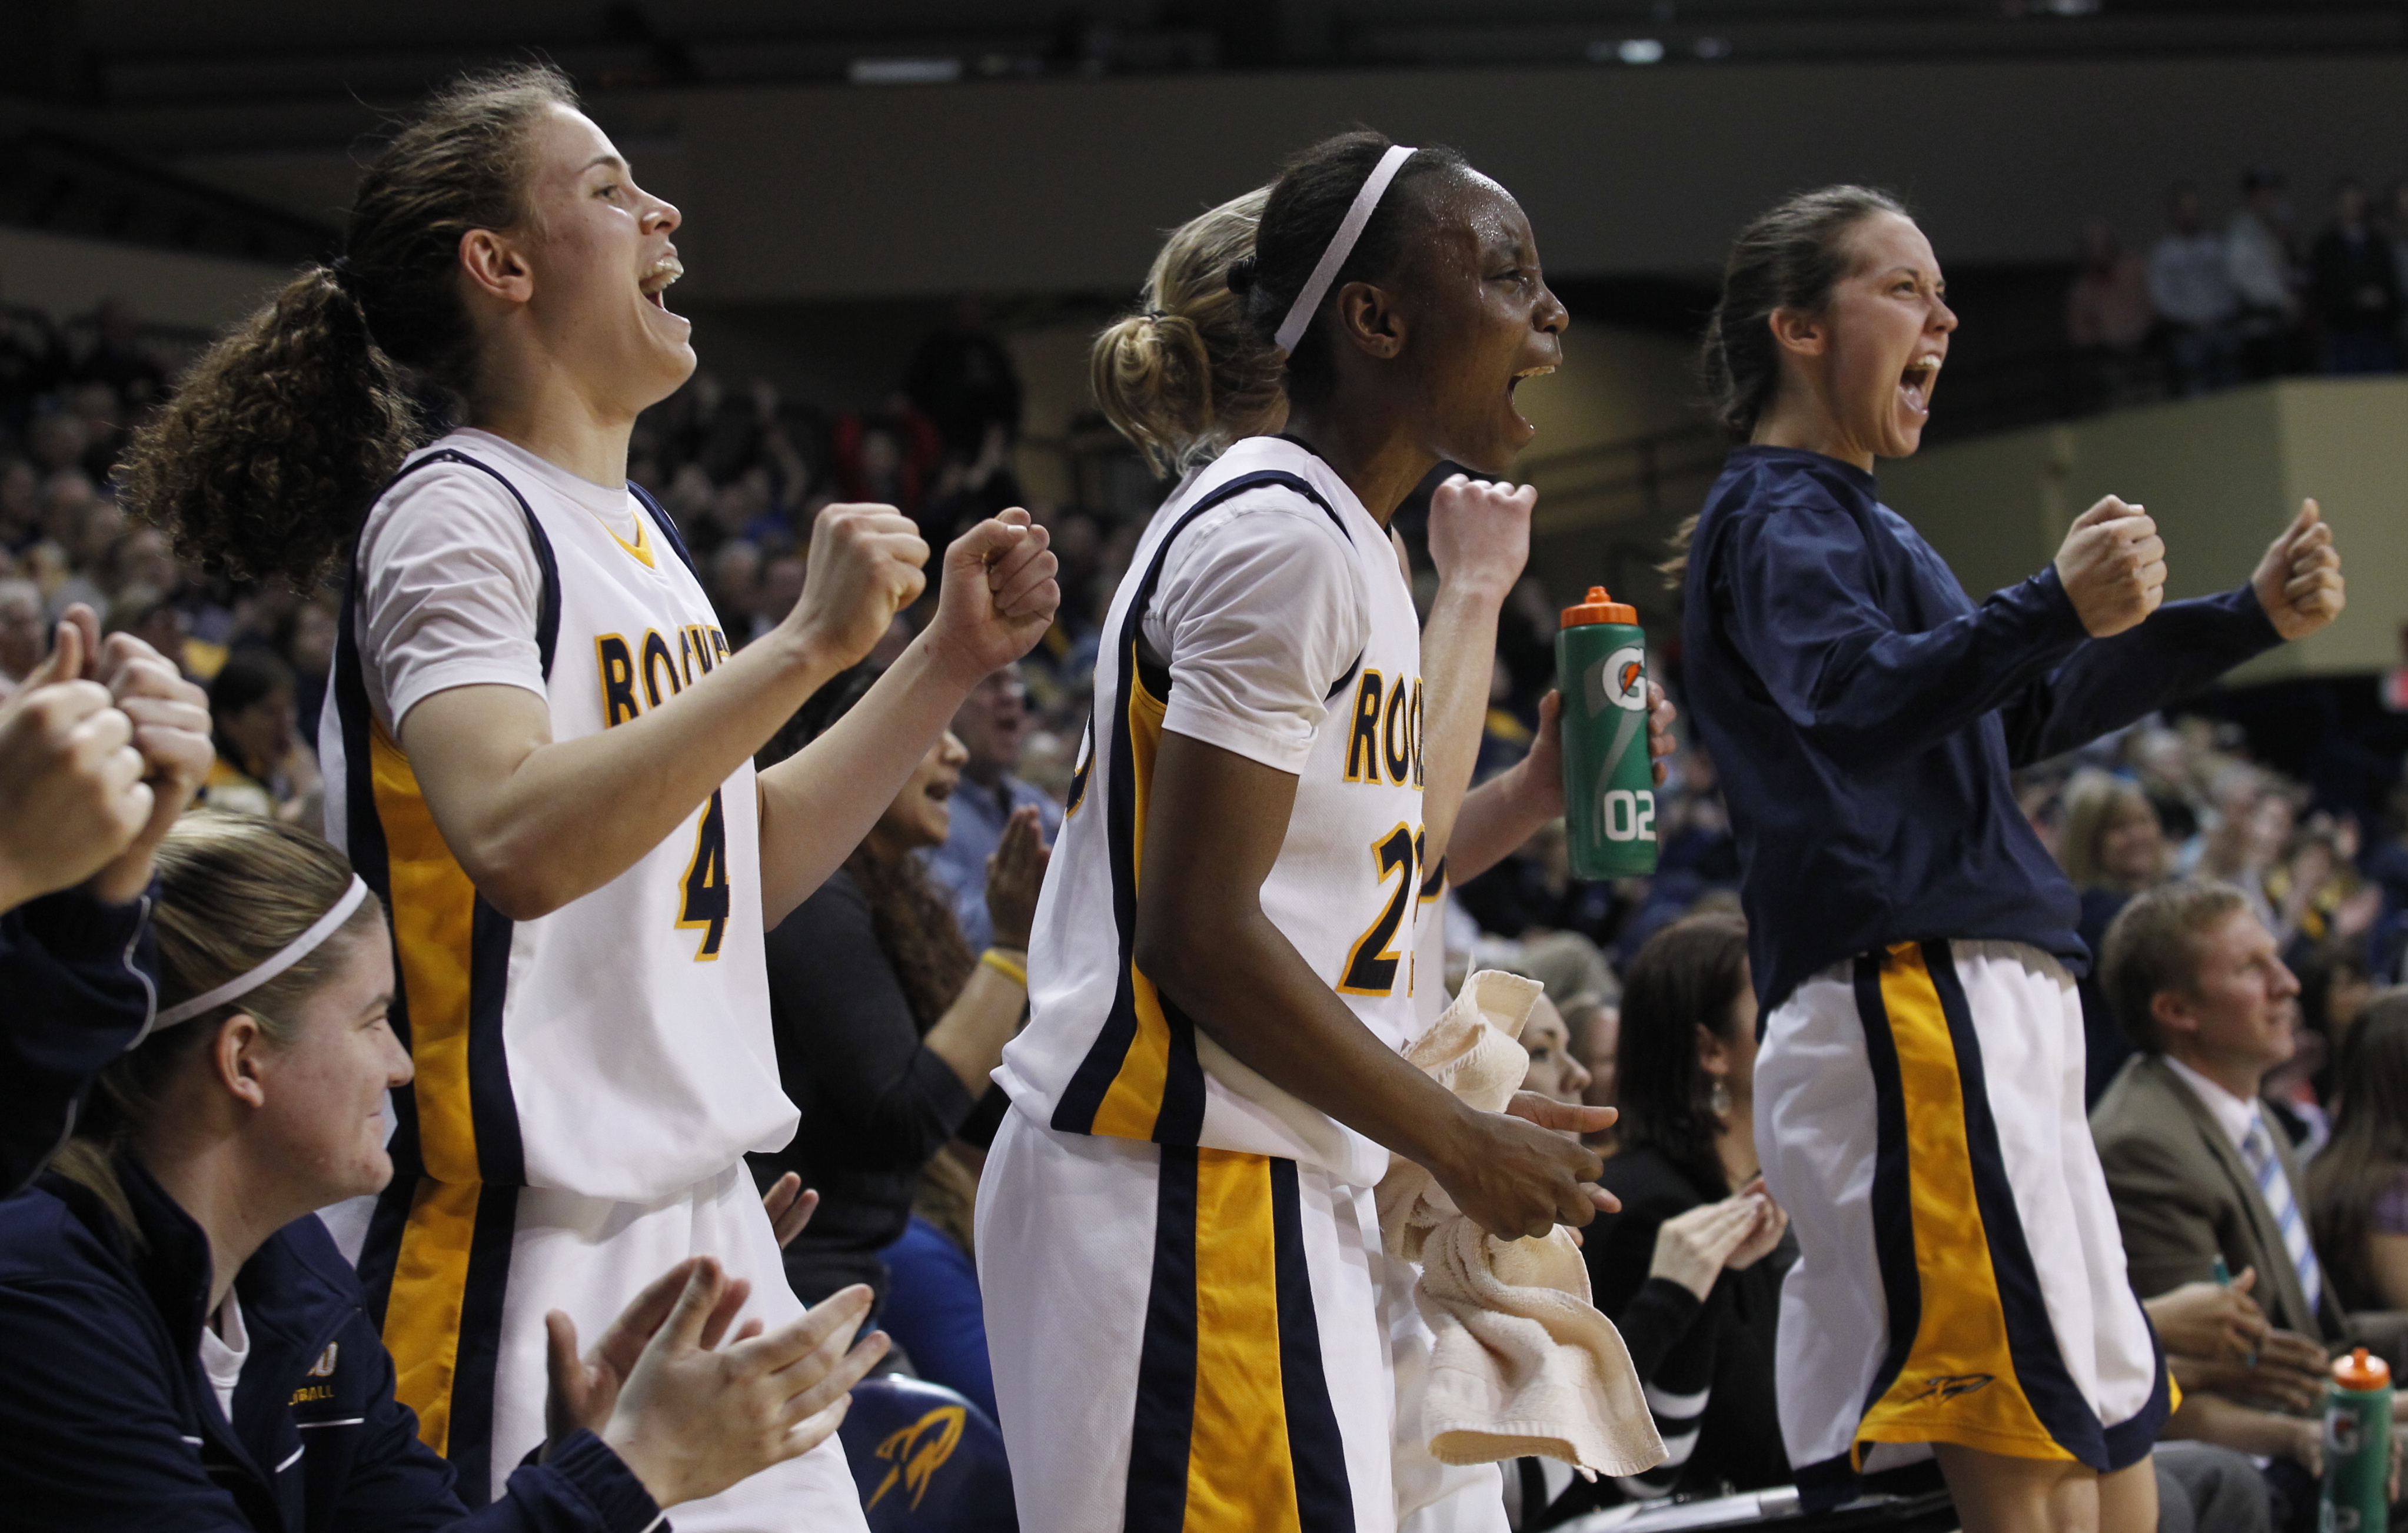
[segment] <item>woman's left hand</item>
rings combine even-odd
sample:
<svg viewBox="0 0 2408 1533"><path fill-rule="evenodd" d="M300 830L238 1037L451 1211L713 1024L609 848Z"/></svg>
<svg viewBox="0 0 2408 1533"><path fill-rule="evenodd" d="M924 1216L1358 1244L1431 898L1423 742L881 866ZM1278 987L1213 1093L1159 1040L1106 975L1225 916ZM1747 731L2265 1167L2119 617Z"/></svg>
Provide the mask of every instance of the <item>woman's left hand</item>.
<svg viewBox="0 0 2408 1533"><path fill-rule="evenodd" d="M809 1223L820 1200L820 1195L814 1190L805 1189L798 1174L790 1171L782 1175L764 1195L764 1208L770 1220L778 1245L782 1249L790 1245Z"/></svg>
<svg viewBox="0 0 2408 1533"><path fill-rule="evenodd" d="M972 526L946 550L936 615L925 637L936 651L967 687L1026 654L1051 625L1060 599L1056 557L1050 552L1048 529L1034 523L1028 512L1016 507Z"/></svg>
<svg viewBox="0 0 2408 1533"><path fill-rule="evenodd" d="M549 1387L545 1410L547 1431L544 1456L548 1458L566 1438L581 1428L599 1434L610 1419L622 1388L654 1334L669 1319L700 1258L689 1258L670 1268L637 1296L607 1329L592 1352L579 1357L575 1323L565 1311L554 1310L546 1316ZM749 1297L750 1282L738 1278L727 1282L704 1325L700 1345L705 1350L716 1349ZM747 1321L736 1339L744 1340L762 1331L762 1321ZM789 1173L773 1192L791 1182L799 1189L799 1179ZM815 1205L816 1194L802 1194Z"/></svg>

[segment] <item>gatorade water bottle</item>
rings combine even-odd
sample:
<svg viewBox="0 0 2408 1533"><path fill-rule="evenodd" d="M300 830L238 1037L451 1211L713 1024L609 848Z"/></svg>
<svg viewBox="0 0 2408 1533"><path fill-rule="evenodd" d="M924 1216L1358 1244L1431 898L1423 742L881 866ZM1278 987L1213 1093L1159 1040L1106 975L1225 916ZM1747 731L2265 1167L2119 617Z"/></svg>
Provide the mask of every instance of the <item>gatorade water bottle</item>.
<svg viewBox="0 0 2408 1533"><path fill-rule="evenodd" d="M2393 1393L2388 1365L2361 1347L2334 1363L2326 1411L2325 1438L2326 1467L2319 1507L2319 1533L2377 1533L2387 1526Z"/></svg>
<svg viewBox="0 0 2408 1533"><path fill-rule="evenodd" d="M1653 764L1646 743L1647 696L1643 633L1630 606L1614 602L1602 586L1592 586L1584 603L1563 609L1556 643L1557 682L1562 701L1561 726L1570 868L1579 879L1603 880L1650 874L1656 867Z"/></svg>

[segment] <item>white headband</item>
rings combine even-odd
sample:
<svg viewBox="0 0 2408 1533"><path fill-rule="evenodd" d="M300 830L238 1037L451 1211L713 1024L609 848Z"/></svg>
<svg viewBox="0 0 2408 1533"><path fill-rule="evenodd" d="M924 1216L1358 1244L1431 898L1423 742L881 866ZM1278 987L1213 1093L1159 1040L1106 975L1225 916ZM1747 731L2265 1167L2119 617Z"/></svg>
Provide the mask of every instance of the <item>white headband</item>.
<svg viewBox="0 0 2408 1533"><path fill-rule="evenodd" d="M255 968L158 1014L151 1030L155 1031L191 1019L274 981L313 952L343 925L371 892L355 873L348 890L323 916L294 940Z"/></svg>
<svg viewBox="0 0 2408 1533"><path fill-rule="evenodd" d="M1276 344L1283 351L1292 354L1310 325L1335 278L1353 251L1388 185L1417 149L1394 144L1387 149L1354 199L1352 206L1277 332Z"/></svg>

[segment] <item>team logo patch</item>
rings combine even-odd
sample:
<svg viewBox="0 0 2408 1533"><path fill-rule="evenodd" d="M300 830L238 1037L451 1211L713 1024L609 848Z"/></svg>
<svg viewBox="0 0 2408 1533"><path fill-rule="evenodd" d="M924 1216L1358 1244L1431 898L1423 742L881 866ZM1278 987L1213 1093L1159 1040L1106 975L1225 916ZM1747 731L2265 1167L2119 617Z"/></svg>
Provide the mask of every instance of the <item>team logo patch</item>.
<svg viewBox="0 0 2408 1533"><path fill-rule="evenodd" d="M898 1481L910 1492L910 1507L916 1511L931 1480L956 1449L965 1430L966 1411L961 1406L942 1406L930 1411L916 1422L887 1436L875 1449L876 1457L889 1461L891 1468L874 1494L864 1503L864 1511L873 1510Z"/></svg>
<svg viewBox="0 0 2408 1533"><path fill-rule="evenodd" d="M1901 1403L1913 1404L1928 1400L1942 1402L1979 1391L1995 1382L1995 1375L1977 1373L1961 1375L1938 1375L1928 1378L1923 1389Z"/></svg>
<svg viewBox="0 0 2408 1533"><path fill-rule="evenodd" d="M1596 716L1611 706L1635 711L1645 709L1644 653L1639 646L1629 646L1617 650L1590 666L1583 677L1584 699L1590 716Z"/></svg>

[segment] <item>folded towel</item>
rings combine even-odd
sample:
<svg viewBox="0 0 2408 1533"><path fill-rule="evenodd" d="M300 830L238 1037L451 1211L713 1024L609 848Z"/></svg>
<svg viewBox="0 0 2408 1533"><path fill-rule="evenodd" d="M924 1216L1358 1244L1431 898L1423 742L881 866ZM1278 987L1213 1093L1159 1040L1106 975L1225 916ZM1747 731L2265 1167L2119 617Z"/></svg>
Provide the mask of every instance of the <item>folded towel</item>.
<svg viewBox="0 0 2408 1533"><path fill-rule="evenodd" d="M1434 1336L1422 1413L1431 1456L1459 1466L1535 1454L1568 1461L1586 1475L1633 1475L1667 1457L1625 1346L1612 1324L1592 1306L1584 1262L1570 1232L1558 1226L1544 1238L1506 1240L1491 1237L1458 1211L1426 1168L1398 1157L1374 1194L1388 1253L1424 1266L1413 1297ZM1489 970L1471 975L1444 1016L1406 1052L1406 1057L1477 1110L1498 1112L1507 1106L1526 1071L1526 1053L1515 1040L1542 987L1518 976Z"/></svg>

